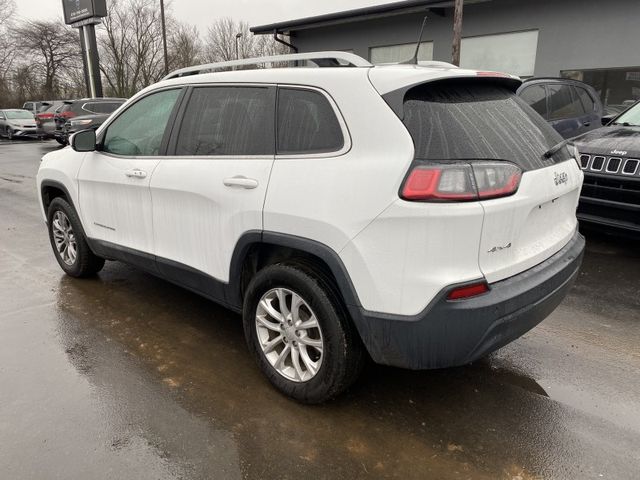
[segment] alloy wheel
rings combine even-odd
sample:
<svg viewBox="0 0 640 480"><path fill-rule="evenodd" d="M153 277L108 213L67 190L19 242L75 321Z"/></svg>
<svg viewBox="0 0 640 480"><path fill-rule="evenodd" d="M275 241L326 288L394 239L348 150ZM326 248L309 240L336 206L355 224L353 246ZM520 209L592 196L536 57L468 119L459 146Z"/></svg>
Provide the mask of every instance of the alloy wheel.
<svg viewBox="0 0 640 480"><path fill-rule="evenodd" d="M257 308L255 321L258 341L267 360L278 373L287 379L298 383L310 381L317 373L321 366L325 347L321 328L314 313L306 301L298 294L286 288L275 288L265 293L260 300Z"/></svg>
<svg viewBox="0 0 640 480"><path fill-rule="evenodd" d="M60 257L65 264L71 266L76 262L77 254L77 244L76 237L71 224L66 214L59 210L54 213L52 224L52 229L53 237L56 249Z"/></svg>

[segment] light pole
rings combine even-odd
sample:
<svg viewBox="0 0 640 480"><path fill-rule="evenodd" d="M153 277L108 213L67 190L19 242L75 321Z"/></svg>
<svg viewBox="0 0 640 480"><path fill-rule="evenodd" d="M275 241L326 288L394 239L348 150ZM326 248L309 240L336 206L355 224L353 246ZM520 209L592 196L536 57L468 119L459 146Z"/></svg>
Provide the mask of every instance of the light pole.
<svg viewBox="0 0 640 480"><path fill-rule="evenodd" d="M163 39L164 60L165 74L167 76L169 72L168 57L167 41L166 28L166 24L165 15L164 0L160 0L161 14L162 35Z"/></svg>
<svg viewBox="0 0 640 480"><path fill-rule="evenodd" d="M238 61L239 57L239 39L243 37L243 33L237 33L235 37L236 58Z"/></svg>

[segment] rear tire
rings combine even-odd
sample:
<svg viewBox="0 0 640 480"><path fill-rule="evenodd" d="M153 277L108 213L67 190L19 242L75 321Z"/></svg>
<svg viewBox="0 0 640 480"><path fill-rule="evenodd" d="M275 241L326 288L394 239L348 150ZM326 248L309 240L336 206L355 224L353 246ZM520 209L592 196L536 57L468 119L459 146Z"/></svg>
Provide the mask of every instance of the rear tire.
<svg viewBox="0 0 640 480"><path fill-rule="evenodd" d="M243 314L244 331L248 347L262 371L279 391L301 402L311 404L321 403L343 392L354 382L363 367L365 358L363 346L339 298L329 284L320 276L316 275L305 266L293 264L276 264L265 268L257 273L251 281L245 295Z"/></svg>
<svg viewBox="0 0 640 480"><path fill-rule="evenodd" d="M73 207L65 200L59 197L53 200L48 209L48 227L50 242L56 258L60 266L66 274L78 278L87 277L97 274L104 266L105 260L95 255L89 247L79 218Z"/></svg>

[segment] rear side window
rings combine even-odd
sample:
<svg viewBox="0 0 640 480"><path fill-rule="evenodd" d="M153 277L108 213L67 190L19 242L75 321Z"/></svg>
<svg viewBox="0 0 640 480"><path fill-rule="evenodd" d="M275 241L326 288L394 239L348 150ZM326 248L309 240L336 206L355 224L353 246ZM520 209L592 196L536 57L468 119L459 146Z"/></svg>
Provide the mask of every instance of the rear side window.
<svg viewBox="0 0 640 480"><path fill-rule="evenodd" d="M185 112L177 143L176 154L181 156L218 155L274 155L274 90L263 87L201 87L194 89Z"/></svg>
<svg viewBox="0 0 640 480"><path fill-rule="evenodd" d="M578 86L574 87L574 91L580 100L584 109L588 113L595 111L595 103L593 99L586 89Z"/></svg>
<svg viewBox="0 0 640 480"><path fill-rule="evenodd" d="M404 122L414 141L416 158L426 160L465 160L486 159L511 161L526 170L545 167L556 161L561 161L569 158L566 148L552 159L544 159L544 153L562 141L560 135L529 106L509 89L492 83L464 79L423 84L413 88L406 93L404 103Z"/></svg>
<svg viewBox="0 0 640 480"><path fill-rule="evenodd" d="M550 111L549 114L549 120L554 120L578 117L584 114L584 111L579 99L574 95L571 86L567 85L548 85Z"/></svg>
<svg viewBox="0 0 640 480"><path fill-rule="evenodd" d="M103 114L109 114L114 112L118 108L123 104L121 103L100 102L102 103L93 103L84 107L94 113Z"/></svg>
<svg viewBox="0 0 640 480"><path fill-rule="evenodd" d="M521 92L520 97L538 113L544 118L548 118L546 89L545 89L544 85L535 85L528 87Z"/></svg>
<svg viewBox="0 0 640 480"><path fill-rule="evenodd" d="M345 145L341 127L333 109L326 97L317 91L286 88L280 88L278 95L277 128L277 154L309 154L339 151Z"/></svg>

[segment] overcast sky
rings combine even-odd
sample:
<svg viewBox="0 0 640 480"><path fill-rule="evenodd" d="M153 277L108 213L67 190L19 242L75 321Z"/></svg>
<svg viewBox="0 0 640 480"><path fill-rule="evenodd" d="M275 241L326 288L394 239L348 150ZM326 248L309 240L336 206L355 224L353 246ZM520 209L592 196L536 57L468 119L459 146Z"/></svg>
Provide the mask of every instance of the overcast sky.
<svg viewBox="0 0 640 480"><path fill-rule="evenodd" d="M198 25L202 31L206 30L207 25L217 18L228 16L238 20L247 20L251 26L321 14L378 4L387 3L393 0L241 0L172 0L172 9L174 16L183 21ZM17 0L18 11L21 16L30 19L46 19L62 15L62 0Z"/></svg>

